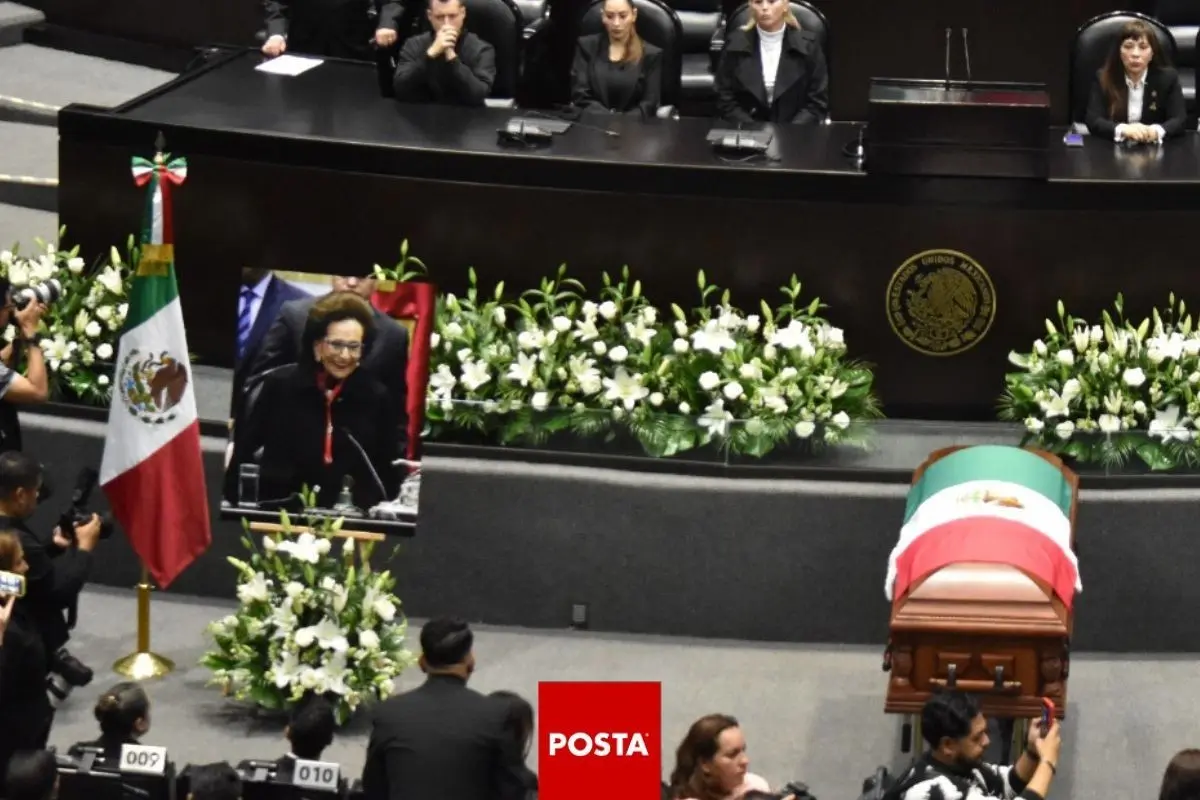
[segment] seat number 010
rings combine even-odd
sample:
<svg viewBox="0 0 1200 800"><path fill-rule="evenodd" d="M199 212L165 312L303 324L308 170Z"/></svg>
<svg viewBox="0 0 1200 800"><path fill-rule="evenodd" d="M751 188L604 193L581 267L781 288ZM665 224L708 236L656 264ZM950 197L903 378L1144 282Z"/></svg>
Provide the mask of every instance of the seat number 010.
<svg viewBox="0 0 1200 800"><path fill-rule="evenodd" d="M167 761L167 751L165 747L134 744L123 744L120 759L120 771L124 772L157 775L161 775L165 773Z"/></svg>
<svg viewBox="0 0 1200 800"><path fill-rule="evenodd" d="M294 766L293 777L293 785L310 790L337 792L339 788L340 766L336 763L328 762L312 761L297 759Z"/></svg>

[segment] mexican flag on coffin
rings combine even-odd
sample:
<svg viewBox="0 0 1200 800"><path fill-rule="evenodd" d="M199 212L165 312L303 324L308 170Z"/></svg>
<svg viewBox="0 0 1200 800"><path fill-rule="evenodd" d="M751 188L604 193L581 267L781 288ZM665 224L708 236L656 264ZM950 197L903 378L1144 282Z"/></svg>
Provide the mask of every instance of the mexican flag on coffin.
<svg viewBox="0 0 1200 800"><path fill-rule="evenodd" d="M186 179L186 162L159 153L152 162L137 157L132 161L135 184L148 187L146 213L125 326L120 339L100 480L113 510L133 548L159 586L166 587L209 546L211 535L197 411L191 377L189 354L174 267L171 188Z"/></svg>
<svg viewBox="0 0 1200 800"><path fill-rule="evenodd" d="M934 462L910 490L900 539L890 557L885 592L889 600L902 596L913 583L952 563L977 562L1010 564L1047 582L1069 609L1076 593L1082 591L1077 560L1071 546L1071 488L1061 471L1036 454L1016 447L985 445L962 449Z"/></svg>

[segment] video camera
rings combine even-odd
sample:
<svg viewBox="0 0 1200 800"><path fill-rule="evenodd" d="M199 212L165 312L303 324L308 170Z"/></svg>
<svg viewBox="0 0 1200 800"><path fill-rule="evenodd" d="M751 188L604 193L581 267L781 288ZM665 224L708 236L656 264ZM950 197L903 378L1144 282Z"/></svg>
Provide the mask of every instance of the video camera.
<svg viewBox="0 0 1200 800"><path fill-rule="evenodd" d="M52 278L42 282L20 288L13 293L13 302L17 309L23 309L35 299L44 305L49 306L62 296L62 284L56 279Z"/></svg>
<svg viewBox="0 0 1200 800"><path fill-rule="evenodd" d="M93 514L88 509L91 494L98 483L98 472L90 467L84 467L78 474L70 500L71 504L59 518L58 527L67 539L74 541L75 526L88 522ZM114 530L114 521L109 513L100 514L100 539L106 539L111 536Z"/></svg>
<svg viewBox="0 0 1200 800"><path fill-rule="evenodd" d="M754 790L748 792L743 795L743 800L782 800L791 796L798 800L818 800L810 793L808 785L794 780L780 789L771 793Z"/></svg>

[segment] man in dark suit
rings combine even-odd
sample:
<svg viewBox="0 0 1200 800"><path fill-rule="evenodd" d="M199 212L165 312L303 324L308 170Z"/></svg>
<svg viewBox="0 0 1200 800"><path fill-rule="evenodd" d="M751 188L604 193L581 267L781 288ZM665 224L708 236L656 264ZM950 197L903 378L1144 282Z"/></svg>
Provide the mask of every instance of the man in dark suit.
<svg viewBox="0 0 1200 800"><path fill-rule="evenodd" d="M397 452L405 454L407 435L407 395L408 333L404 326L376 309L375 314L376 330L374 340L359 368L367 371L386 388L397 415ZM266 336L247 373L247 381L252 382L269 370L298 362L300 358L312 359L312 354L301 353L301 340L310 309L318 298L310 296L284 304ZM378 287L375 278L338 277L333 280L333 291L352 291L369 301Z"/></svg>
<svg viewBox="0 0 1200 800"><path fill-rule="evenodd" d="M396 99L401 102L432 103L472 106L483 106L490 93L496 77L495 53L493 47L472 33L465 31L466 9L461 0L428 0L427 17L432 31L412 37L404 43L399 56L393 84Z"/></svg>
<svg viewBox="0 0 1200 800"><path fill-rule="evenodd" d="M261 349L267 333L279 315L281 309L288 302L306 299L310 296L306 291L276 277L269 270L253 268L243 268L239 296L235 366L231 416L236 419L240 410L242 390L250 369Z"/></svg>
<svg viewBox="0 0 1200 800"><path fill-rule="evenodd" d="M365 800L521 800L525 795L522 754L516 739L506 728L508 707L501 701L476 692L466 685L475 665L472 631L464 621L443 618L431 620L422 628L420 639L422 650L419 665L429 677L421 687L383 702L375 711L362 782Z"/></svg>
<svg viewBox="0 0 1200 800"><path fill-rule="evenodd" d="M261 52L272 58L287 52L299 54L372 61L371 43L385 49L393 46L397 40L399 23L404 11L403 4L394 0L387 0L377 5L373 0L264 0L267 38Z"/></svg>

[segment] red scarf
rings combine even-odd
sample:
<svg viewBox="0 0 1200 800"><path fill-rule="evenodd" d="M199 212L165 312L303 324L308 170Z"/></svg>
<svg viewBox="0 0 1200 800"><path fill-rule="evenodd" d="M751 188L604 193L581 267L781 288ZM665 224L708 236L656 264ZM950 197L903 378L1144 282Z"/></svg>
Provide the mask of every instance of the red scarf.
<svg viewBox="0 0 1200 800"><path fill-rule="evenodd" d="M324 444L324 463L330 466L333 462L333 423L332 408L344 385L344 381L340 382L331 389L327 387L327 374L322 372L318 374L317 382L325 398L325 412L326 420Z"/></svg>

